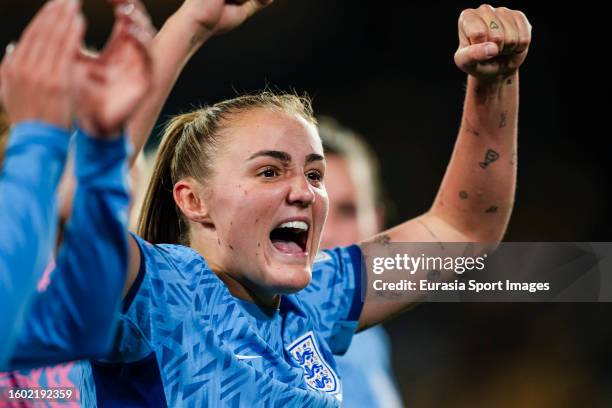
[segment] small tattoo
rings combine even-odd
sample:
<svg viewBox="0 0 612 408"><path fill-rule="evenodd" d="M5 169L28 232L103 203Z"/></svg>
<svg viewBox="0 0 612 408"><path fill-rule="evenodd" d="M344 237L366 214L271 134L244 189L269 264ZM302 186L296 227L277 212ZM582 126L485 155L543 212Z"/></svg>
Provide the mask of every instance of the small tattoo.
<svg viewBox="0 0 612 408"><path fill-rule="evenodd" d="M498 207L496 206L491 206L485 210L485 213L496 213L498 211Z"/></svg>
<svg viewBox="0 0 612 408"><path fill-rule="evenodd" d="M467 192L462 190L462 191L459 192L459 197L462 199L466 199L468 198L468 194Z"/></svg>
<svg viewBox="0 0 612 408"><path fill-rule="evenodd" d="M380 244L384 246L388 246L390 242L390 239L388 235L384 234L382 235L376 236L372 242Z"/></svg>
<svg viewBox="0 0 612 408"><path fill-rule="evenodd" d="M468 120L466 117L465 122L465 130L469 133L471 133L475 135L475 136L479 136L480 134L480 132L475 129Z"/></svg>
<svg viewBox="0 0 612 408"><path fill-rule="evenodd" d="M481 168L485 169L492 163L499 159L499 154L495 151L491 149L488 149L485 155L484 161L483 162L479 162L479 164Z"/></svg>
<svg viewBox="0 0 612 408"><path fill-rule="evenodd" d="M506 82L506 85L511 85L513 83L512 78L508 78Z"/></svg>
<svg viewBox="0 0 612 408"><path fill-rule="evenodd" d="M429 228L427 224L425 224L422 220L418 219L416 220L426 229L439 245L442 250L446 249L440 240L433 231Z"/></svg>
<svg viewBox="0 0 612 408"><path fill-rule="evenodd" d="M440 277L440 271L436 270L430 270L427 275L428 280L433 281L438 281Z"/></svg>
<svg viewBox="0 0 612 408"><path fill-rule="evenodd" d="M199 45L205 37L205 35L203 31L200 31L192 36L190 40L190 44L192 48Z"/></svg>
<svg viewBox="0 0 612 408"><path fill-rule="evenodd" d="M507 123L507 111L505 111L501 113L500 118L499 128L503 128L506 127Z"/></svg>
<svg viewBox="0 0 612 408"><path fill-rule="evenodd" d="M499 25L494 21L491 21L490 24L490 29L495 30L499 29Z"/></svg>

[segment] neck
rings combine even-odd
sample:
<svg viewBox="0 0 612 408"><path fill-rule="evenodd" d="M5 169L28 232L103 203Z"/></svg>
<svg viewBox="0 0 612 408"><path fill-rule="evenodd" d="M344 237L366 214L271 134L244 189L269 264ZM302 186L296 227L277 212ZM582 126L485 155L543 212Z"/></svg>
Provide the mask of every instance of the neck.
<svg viewBox="0 0 612 408"><path fill-rule="evenodd" d="M246 281L237 279L230 271L225 270L214 256L210 252L205 250L206 248L210 249L212 245L216 245L211 241L194 239L193 236L189 246L201 255L206 261L210 268L222 281L227 287L230 292L234 297L256 304L260 306L274 309L278 309L280 305L281 295L277 293L272 293L256 290Z"/></svg>

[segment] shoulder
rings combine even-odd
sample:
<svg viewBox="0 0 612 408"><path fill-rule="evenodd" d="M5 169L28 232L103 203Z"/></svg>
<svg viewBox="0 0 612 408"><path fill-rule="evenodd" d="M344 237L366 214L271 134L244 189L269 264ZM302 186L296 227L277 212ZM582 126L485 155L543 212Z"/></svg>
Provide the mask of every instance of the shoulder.
<svg viewBox="0 0 612 408"><path fill-rule="evenodd" d="M140 262L137 275L129 291L125 297L123 311L127 311L135 298L164 297L172 296L173 293L180 293L189 294L205 277L213 274L203 257L193 249L182 245L168 244L151 244L133 233L132 235L140 253Z"/></svg>
<svg viewBox="0 0 612 408"><path fill-rule="evenodd" d="M204 258L197 252L191 248L186 246L174 244L152 244L133 234L134 239L138 245L141 255L141 270L145 267L143 272L164 275L170 274L185 277L184 273L189 272L190 274L210 270Z"/></svg>

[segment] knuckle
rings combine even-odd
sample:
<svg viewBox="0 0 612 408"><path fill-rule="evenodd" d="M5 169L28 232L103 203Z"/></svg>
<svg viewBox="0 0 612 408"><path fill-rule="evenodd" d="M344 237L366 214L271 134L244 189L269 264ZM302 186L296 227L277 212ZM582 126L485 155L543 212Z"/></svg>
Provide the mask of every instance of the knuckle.
<svg viewBox="0 0 612 408"><path fill-rule="evenodd" d="M480 5L478 9L484 11L493 11L496 9L490 5L485 3L485 4Z"/></svg>
<svg viewBox="0 0 612 408"><path fill-rule="evenodd" d="M469 26L467 27L466 28L466 33L469 38L474 39L482 39L486 38L487 34L487 31L482 27L477 27Z"/></svg>

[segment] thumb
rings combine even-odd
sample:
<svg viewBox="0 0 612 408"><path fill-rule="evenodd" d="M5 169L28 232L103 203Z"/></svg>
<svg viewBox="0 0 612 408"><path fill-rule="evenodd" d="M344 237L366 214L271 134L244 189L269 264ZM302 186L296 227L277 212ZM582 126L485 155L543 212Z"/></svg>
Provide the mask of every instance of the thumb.
<svg viewBox="0 0 612 408"><path fill-rule="evenodd" d="M459 48L456 52L454 57L456 65L459 67L467 67L480 62L484 62L496 57L499 53L499 48L496 43L490 42L486 42L484 43L476 44Z"/></svg>

